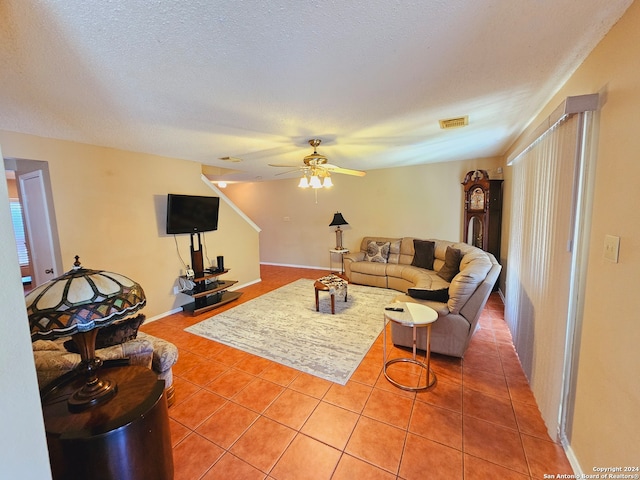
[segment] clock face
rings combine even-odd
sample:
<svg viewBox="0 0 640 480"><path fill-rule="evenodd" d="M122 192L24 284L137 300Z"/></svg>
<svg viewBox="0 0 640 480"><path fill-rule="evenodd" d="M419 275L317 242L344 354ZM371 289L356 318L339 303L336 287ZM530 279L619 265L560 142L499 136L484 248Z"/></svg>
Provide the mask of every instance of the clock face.
<svg viewBox="0 0 640 480"><path fill-rule="evenodd" d="M480 210L484 209L484 201L485 197L483 189L479 187L477 187L472 190L470 197L470 209L475 210Z"/></svg>

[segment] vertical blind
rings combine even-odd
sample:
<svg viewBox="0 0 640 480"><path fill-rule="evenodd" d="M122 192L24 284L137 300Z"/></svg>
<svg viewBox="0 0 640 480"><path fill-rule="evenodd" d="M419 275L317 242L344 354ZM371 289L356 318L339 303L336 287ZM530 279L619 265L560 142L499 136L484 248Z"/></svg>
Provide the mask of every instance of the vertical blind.
<svg viewBox="0 0 640 480"><path fill-rule="evenodd" d="M29 257L26 242L25 231L23 222L22 207L17 199L10 199L10 208L12 221L18 252L18 257L20 266L25 266L29 264Z"/></svg>
<svg viewBox="0 0 640 480"><path fill-rule="evenodd" d="M514 344L551 437L555 439L559 432L559 413L562 402L565 370L565 353L569 322L574 254L572 247L576 201L577 180L579 176L584 115L564 115L509 164L513 167L512 204L509 239L509 257L505 288L505 319L512 333Z"/></svg>

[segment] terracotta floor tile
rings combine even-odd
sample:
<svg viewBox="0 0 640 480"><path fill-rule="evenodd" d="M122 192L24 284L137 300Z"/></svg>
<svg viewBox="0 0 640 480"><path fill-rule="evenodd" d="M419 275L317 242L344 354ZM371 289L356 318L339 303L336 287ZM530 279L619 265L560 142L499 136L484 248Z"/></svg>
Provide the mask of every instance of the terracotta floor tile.
<svg viewBox="0 0 640 480"><path fill-rule="evenodd" d="M215 361L207 359L196 367L184 372L181 377L197 385L204 386L208 384L220 376L227 371L230 367Z"/></svg>
<svg viewBox="0 0 640 480"><path fill-rule="evenodd" d="M402 455L406 435L406 431L378 421L365 417L361 417L358 422L344 452L381 468L393 474L397 474L398 469Z"/></svg>
<svg viewBox="0 0 640 480"><path fill-rule="evenodd" d="M342 451L345 447L359 418L357 414L351 411L344 409L323 401L317 406L300 431L307 435Z"/></svg>
<svg viewBox="0 0 640 480"><path fill-rule="evenodd" d="M302 372L301 372L288 387L292 389L313 397L318 399L322 399L333 383L315 376Z"/></svg>
<svg viewBox="0 0 640 480"><path fill-rule="evenodd" d="M195 433L192 433L176 446L173 450L174 474L174 480L191 480L198 479L224 454L224 450L208 440Z"/></svg>
<svg viewBox="0 0 640 480"><path fill-rule="evenodd" d="M295 430L299 430L311 414L318 404L319 400L308 395L293 390L287 389L265 410L264 415Z"/></svg>
<svg viewBox="0 0 640 480"><path fill-rule="evenodd" d="M463 471L462 452L422 437L409 433L407 437L399 472L399 476L407 480L422 480L426 478L433 479L452 480L463 479Z"/></svg>
<svg viewBox="0 0 640 480"><path fill-rule="evenodd" d="M269 472L273 467L296 435L295 431L270 419L261 416L238 441L233 445L229 451L236 456L265 473Z"/></svg>
<svg viewBox="0 0 640 480"><path fill-rule="evenodd" d="M366 416L392 425L406 430L410 419L413 405L413 400L378 388L374 388L366 404L362 414Z"/></svg>
<svg viewBox="0 0 640 480"><path fill-rule="evenodd" d="M196 431L201 435L212 441L221 447L227 449L244 433L259 416L257 413L228 400L227 403L219 409L199 426Z"/></svg>
<svg viewBox="0 0 640 480"><path fill-rule="evenodd" d="M288 386L300 373L299 371L287 366L271 362L270 366L262 372L261 372L259 376L264 379L282 386Z"/></svg>
<svg viewBox="0 0 640 480"><path fill-rule="evenodd" d="M232 398L233 401L246 407L256 412L261 413L284 391L284 387L260 378L256 378Z"/></svg>
<svg viewBox="0 0 640 480"><path fill-rule="evenodd" d="M331 480L396 480L396 475L390 473L361 460L349 455L343 454Z"/></svg>
<svg viewBox="0 0 640 480"><path fill-rule="evenodd" d="M462 361L458 358L435 354L434 353L431 357L432 365L439 381L445 381L449 383L453 383L462 384Z"/></svg>
<svg viewBox="0 0 640 480"><path fill-rule="evenodd" d="M169 411L171 412L171 408L173 408L189 398L197 392L203 388L183 379L182 377L174 376L173 383L175 391L175 401Z"/></svg>
<svg viewBox="0 0 640 480"><path fill-rule="evenodd" d="M528 474L528 467L519 433L514 430L468 416L463 416L463 447L464 453L479 457L491 462L522 473Z"/></svg>
<svg viewBox="0 0 640 480"><path fill-rule="evenodd" d="M257 376L273 364L273 362L264 358L254 355L250 355L243 359L234 365L234 369L235 368Z"/></svg>
<svg viewBox="0 0 640 480"><path fill-rule="evenodd" d="M179 376L192 369L200 366L201 365L206 364L207 360L206 358L199 355L194 354L188 351L179 349L179 356L178 360L172 368L173 374Z"/></svg>
<svg viewBox="0 0 640 480"><path fill-rule="evenodd" d="M201 480L217 480L221 479L228 480L265 480L266 474L231 454L226 453L207 473Z"/></svg>
<svg viewBox="0 0 640 480"><path fill-rule="evenodd" d="M206 388L211 391L226 398L231 398L244 388L256 378L254 376L240 370L231 368L207 384Z"/></svg>
<svg viewBox="0 0 640 480"><path fill-rule="evenodd" d="M361 413L373 389L371 386L363 384L351 380L345 385L333 384L322 400L352 411L357 413Z"/></svg>
<svg viewBox="0 0 640 480"><path fill-rule="evenodd" d="M499 358L499 351L498 347L495 342L491 341L487 341L473 337L472 338L465 353L465 361L468 354L476 354L498 356Z"/></svg>
<svg viewBox="0 0 640 480"><path fill-rule="evenodd" d="M511 401L508 398L498 397L473 390L464 388L463 397L463 409L464 415L468 415L477 418L504 426L512 429L517 430L517 424Z"/></svg>
<svg viewBox="0 0 640 480"><path fill-rule="evenodd" d="M305 478L311 478L319 480L330 479L341 456L341 451L324 444L316 440L301 434L298 434L291 443L279 460L271 472L271 476L279 480L297 480Z"/></svg>
<svg viewBox="0 0 640 480"><path fill-rule="evenodd" d="M519 431L522 433L536 437L545 440L551 441L546 425L543 420L537 405L527 404L513 401L512 404L514 409Z"/></svg>
<svg viewBox="0 0 640 480"><path fill-rule="evenodd" d="M512 480L528 480L530 479L529 475L522 474L479 458L464 454L464 480L485 480L489 479ZM535 477L539 478L543 477Z"/></svg>
<svg viewBox="0 0 640 480"><path fill-rule="evenodd" d="M170 417L169 421L171 437L171 443L172 447L174 447L187 436L193 431L186 427Z"/></svg>
<svg viewBox="0 0 640 480"><path fill-rule="evenodd" d="M513 401L534 405L538 405L530 387L525 377L517 378L519 377L506 377L505 379L508 386L508 391L510 396Z"/></svg>
<svg viewBox="0 0 640 480"><path fill-rule="evenodd" d="M420 436L427 438L459 450L462 450L462 415L454 411L438 407L422 402L416 402L414 406L409 427L409 431Z"/></svg>
<svg viewBox="0 0 640 480"><path fill-rule="evenodd" d="M233 366L237 363L247 358L250 354L237 349L231 347L225 346L219 353L214 356L214 359L226 365Z"/></svg>
<svg viewBox="0 0 640 480"><path fill-rule="evenodd" d="M463 373L463 381L464 389L468 388L493 395L508 398L510 398L509 391L504 375L497 375L480 370L469 368L464 368Z"/></svg>
<svg viewBox="0 0 640 480"><path fill-rule="evenodd" d="M561 445L548 441L526 435L522 435L522 440L525 452L529 465L530 473L533 478L543 478L545 474L573 474L573 470Z"/></svg>
<svg viewBox="0 0 640 480"><path fill-rule="evenodd" d="M387 375L400 384L417 388L426 386L426 370L419 366L403 362L399 362L391 365L387 368ZM413 400L416 395L416 391L402 389L396 386L389 381L383 372L378 378L375 384L375 388L385 390L407 398ZM423 362L423 359L418 360Z"/></svg>
<svg viewBox="0 0 640 480"><path fill-rule="evenodd" d="M198 426L207 418L217 410L225 403L225 399L211 392L205 390L201 390L182 403L173 406L169 411L169 416L180 423L191 429L195 429Z"/></svg>
<svg viewBox="0 0 640 480"><path fill-rule="evenodd" d="M434 387L426 391L418 392L417 391L416 400L458 412L462 412L462 396L463 388L460 383L451 383L439 380Z"/></svg>
<svg viewBox="0 0 640 480"><path fill-rule="evenodd" d="M377 362L361 362L361 363L351 377L350 380L357 381L357 382L372 386L375 384L381 374L382 370L382 356L380 356L380 360Z"/></svg>
<svg viewBox="0 0 640 480"><path fill-rule="evenodd" d="M502 363L499 355L490 355L483 352L472 350L468 350L465 354L463 362L463 368L471 368L484 371L498 375L503 375Z"/></svg>

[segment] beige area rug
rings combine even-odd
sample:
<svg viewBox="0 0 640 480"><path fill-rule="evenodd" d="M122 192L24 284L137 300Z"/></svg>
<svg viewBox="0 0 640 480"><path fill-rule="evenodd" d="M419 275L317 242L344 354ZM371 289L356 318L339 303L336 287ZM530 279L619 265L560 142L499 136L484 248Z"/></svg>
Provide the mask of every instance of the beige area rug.
<svg viewBox="0 0 640 480"><path fill-rule="evenodd" d="M320 311L316 313L313 280L301 279L221 313L185 329L189 332L253 354L342 385L345 385L383 329L383 307L399 293L393 290L349 284L347 303L336 295L335 314L331 314L329 293L320 291Z"/></svg>

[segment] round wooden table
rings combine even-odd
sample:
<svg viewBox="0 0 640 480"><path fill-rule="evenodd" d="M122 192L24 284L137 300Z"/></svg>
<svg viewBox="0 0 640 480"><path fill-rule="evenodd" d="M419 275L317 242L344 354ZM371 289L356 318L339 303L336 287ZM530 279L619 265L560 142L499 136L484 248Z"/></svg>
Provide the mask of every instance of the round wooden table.
<svg viewBox="0 0 640 480"><path fill-rule="evenodd" d="M139 366L119 366L99 369L98 376L117 383L117 394L106 403L72 414L67 407L67 399L84 384L85 378L76 371L64 375L43 390L41 394L46 434L53 476L55 480L66 479L173 480L173 462L168 413L163 380L159 380L154 372L147 368Z"/></svg>

